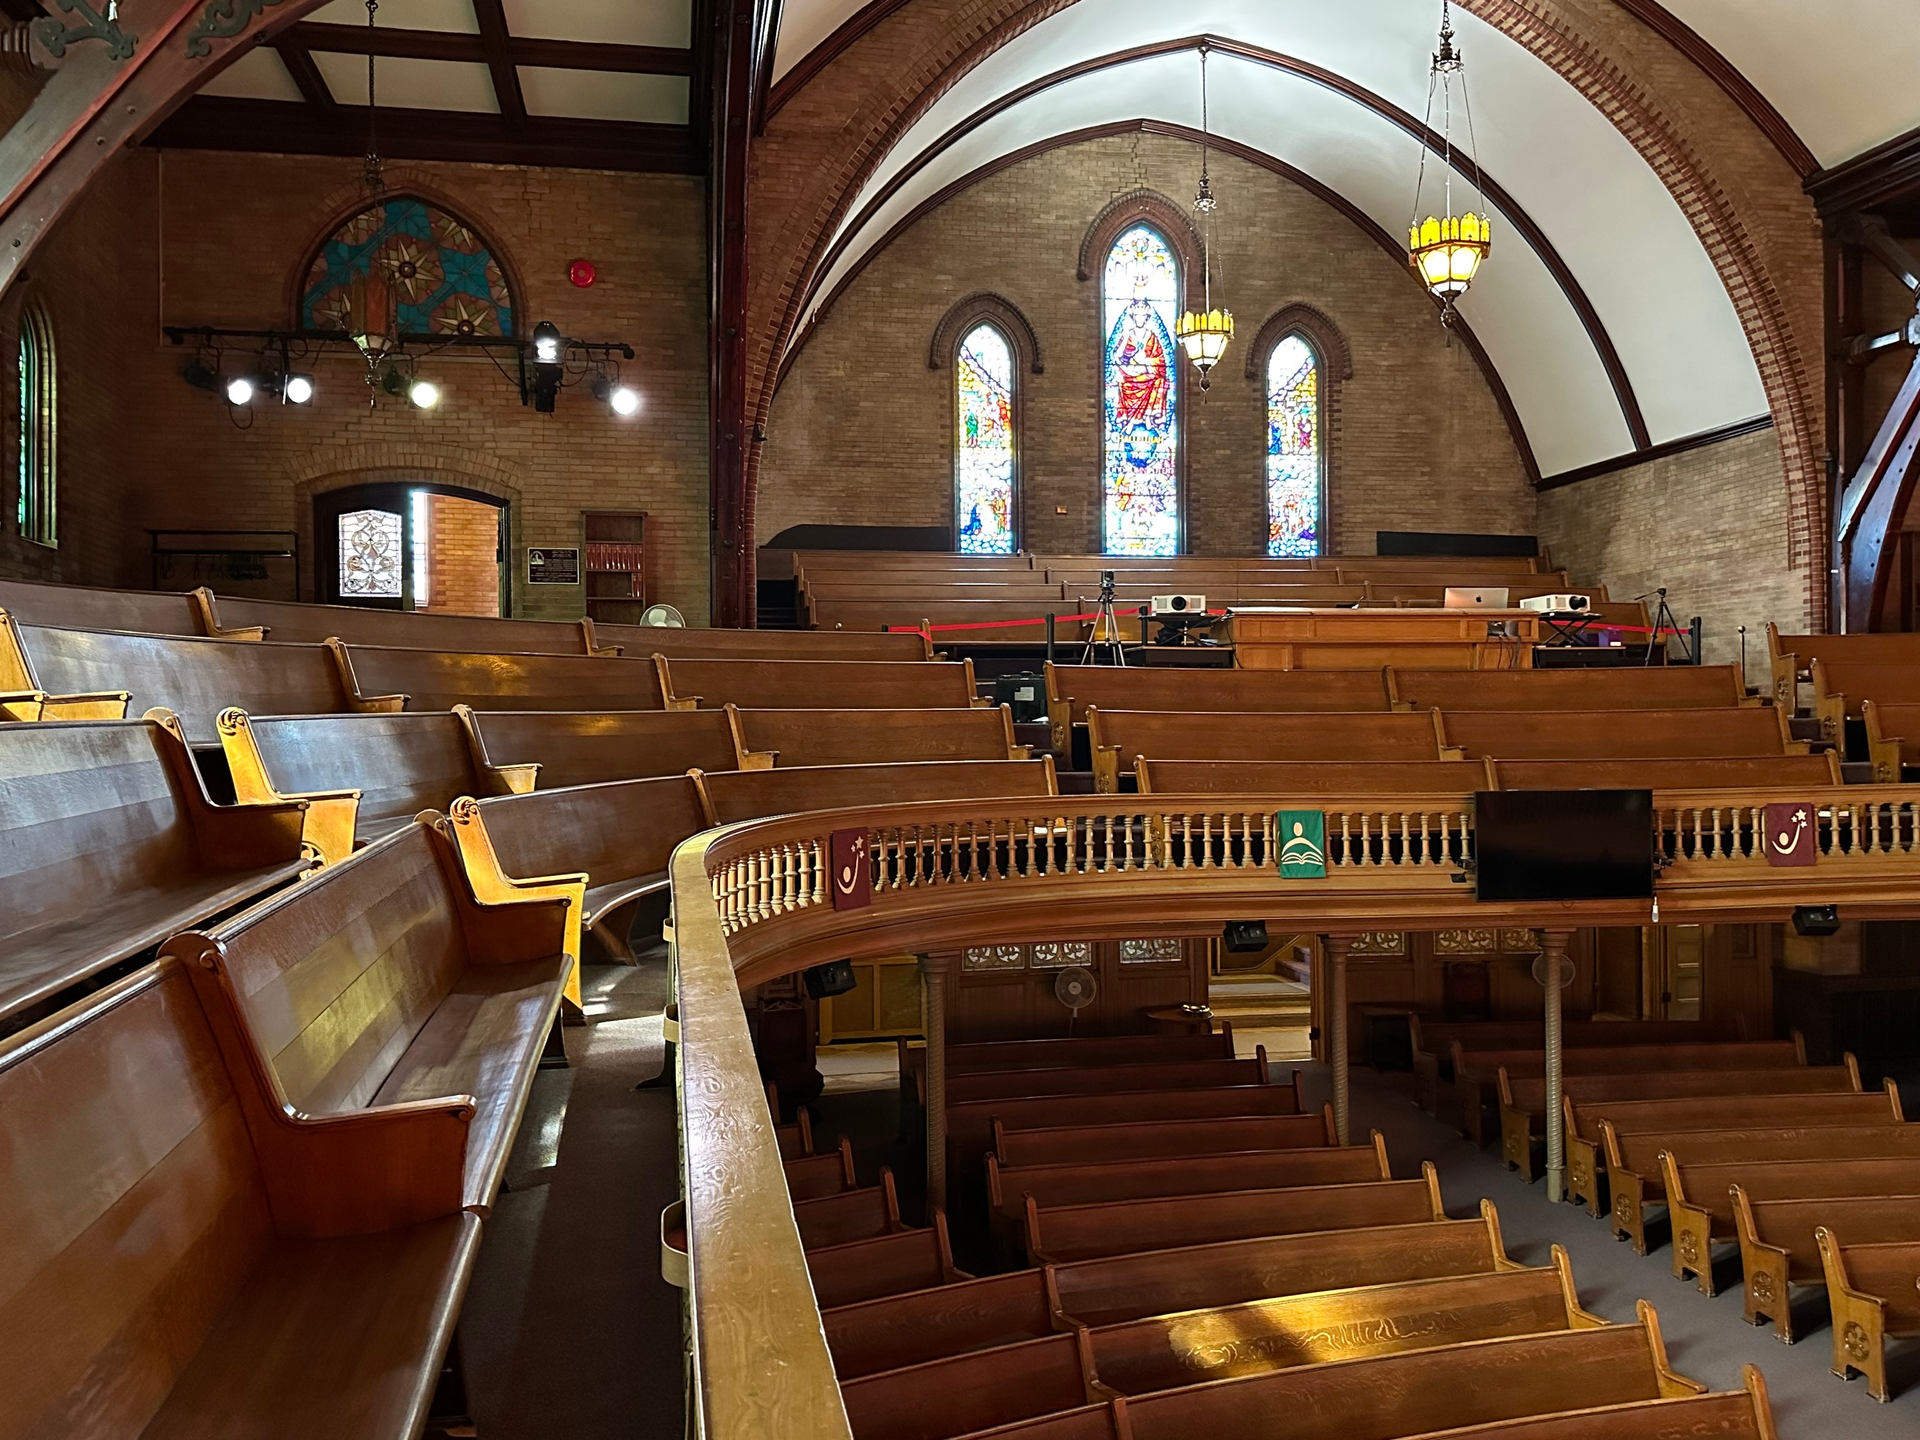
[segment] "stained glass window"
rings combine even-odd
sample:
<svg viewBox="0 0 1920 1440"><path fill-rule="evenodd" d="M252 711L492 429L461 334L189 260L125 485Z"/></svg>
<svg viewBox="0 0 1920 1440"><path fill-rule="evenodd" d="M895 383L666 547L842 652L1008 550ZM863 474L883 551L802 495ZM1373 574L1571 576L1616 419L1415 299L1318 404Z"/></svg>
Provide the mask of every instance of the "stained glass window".
<svg viewBox="0 0 1920 1440"><path fill-rule="evenodd" d="M515 332L512 299L499 264L476 233L462 221L416 197L392 197L353 216L327 239L313 261L301 292L300 323L307 328L355 331L363 324L382 325L391 318L401 333L510 336Z"/></svg>
<svg viewBox="0 0 1920 1440"><path fill-rule="evenodd" d="M1322 439L1320 419L1318 361L1312 349L1298 333L1285 336L1272 350L1267 364L1267 496L1269 520L1268 553L1273 556L1312 556L1320 553L1322 496Z"/></svg>
<svg viewBox="0 0 1920 1440"><path fill-rule="evenodd" d="M1103 375L1104 431L1103 439L1104 549L1109 554L1172 555L1178 552L1180 535L1177 412L1179 374L1173 332L1179 301L1178 260L1162 235L1142 224L1123 233L1109 252L1103 273Z"/></svg>
<svg viewBox="0 0 1920 1440"><path fill-rule="evenodd" d="M957 413L956 458L956 526L958 550L972 554L1012 554L1016 546L1012 520L1014 461L1012 403L1015 363L1012 345L996 326L984 322L974 327L961 341L956 355Z"/></svg>
<svg viewBox="0 0 1920 1440"><path fill-rule="evenodd" d="M18 398L18 476L17 527L22 538L46 546L57 546L57 366L50 320L38 304L30 304L20 313L17 360Z"/></svg>
<svg viewBox="0 0 1920 1440"><path fill-rule="evenodd" d="M342 513L338 518L339 570L339 592L342 598L399 598L402 594L403 528L402 515L378 508Z"/></svg>

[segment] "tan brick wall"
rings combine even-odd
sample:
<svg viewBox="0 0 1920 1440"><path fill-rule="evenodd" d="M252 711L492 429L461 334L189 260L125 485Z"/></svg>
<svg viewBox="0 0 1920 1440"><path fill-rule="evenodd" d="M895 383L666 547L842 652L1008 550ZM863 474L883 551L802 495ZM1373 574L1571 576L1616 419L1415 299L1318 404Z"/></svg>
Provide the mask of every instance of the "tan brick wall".
<svg viewBox="0 0 1920 1440"><path fill-rule="evenodd" d="M488 504L434 493L428 501L428 605L417 607L436 613L478 616L499 615L498 510Z"/></svg>
<svg viewBox="0 0 1920 1440"><path fill-rule="evenodd" d="M560 618L583 613L578 587L525 587L525 546L580 544L580 511L604 506L647 510L655 589L697 624L708 615L704 201L699 178L435 163L390 164L389 184L435 194L487 232L519 279L525 321L550 319L571 337L631 341L639 354L621 373L644 397L640 415L622 421L580 385L563 391L556 415L536 415L489 360L443 354L419 362L445 397L432 413L385 395L369 408L362 363L350 353L327 354L311 366L320 391L311 407L256 405L250 428L235 426L222 399L187 386L178 375L191 352L164 343L160 323L263 329L291 323L300 264L334 212L354 199L358 160L171 151L132 153L34 261L62 334L65 482L86 538L88 506L107 505L112 533L75 541L95 582L147 584L144 527L252 527L301 531L305 581L313 577L311 496L350 483L427 480L470 488L511 501L515 613ZM585 291L568 284L567 263L581 256L596 262L599 282Z"/></svg>
<svg viewBox="0 0 1920 1440"><path fill-rule="evenodd" d="M1024 546L1043 551L1097 551L1100 531L1099 279L1076 279L1078 253L1088 227L1115 195L1143 184L1181 201L1198 181L1199 148L1173 138L1133 136L1090 141L1035 157L969 189L914 225L873 261L806 342L775 401L763 451L757 540L795 523L951 524L953 370L928 368L929 343L942 316L963 295L990 289L1016 304L1035 328L1045 373L1023 373ZM1353 378L1341 383L1330 549L1371 553L1379 528L1530 532L1534 501L1505 423L1468 349L1447 339L1432 306L1402 266L1325 202L1267 170L1215 154L1214 299L1234 310L1238 334L1204 395L1186 366L1188 550L1198 554L1255 554L1265 549L1264 380L1246 378L1247 349L1265 318L1284 304L1304 302L1327 314L1352 349Z"/></svg>
<svg viewBox="0 0 1920 1440"><path fill-rule="evenodd" d="M1767 680L1765 622L1774 621L1784 630L1803 631L1809 622L1804 575L1787 569L1786 503L1777 435L1769 429L1540 494L1538 501L1539 533L1555 560L1585 583L1606 585L1612 598L1625 599L1663 585L1682 625L1695 613L1703 617L1705 658L1711 663L1735 663L1740 657L1740 626L1746 626L1747 674L1754 684Z"/></svg>

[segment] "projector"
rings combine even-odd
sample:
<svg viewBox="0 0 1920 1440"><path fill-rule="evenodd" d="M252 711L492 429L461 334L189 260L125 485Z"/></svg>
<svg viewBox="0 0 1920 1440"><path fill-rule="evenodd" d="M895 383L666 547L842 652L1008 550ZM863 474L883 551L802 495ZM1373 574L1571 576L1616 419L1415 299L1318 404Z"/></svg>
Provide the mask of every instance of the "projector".
<svg viewBox="0 0 1920 1440"><path fill-rule="evenodd" d="M1521 599L1518 603L1520 608L1533 611L1557 613L1580 613L1590 609L1590 597L1584 594L1572 593L1559 593Z"/></svg>
<svg viewBox="0 0 1920 1440"><path fill-rule="evenodd" d="M1161 594L1151 596L1151 613L1155 615L1204 613L1206 609L1205 595L1179 594Z"/></svg>

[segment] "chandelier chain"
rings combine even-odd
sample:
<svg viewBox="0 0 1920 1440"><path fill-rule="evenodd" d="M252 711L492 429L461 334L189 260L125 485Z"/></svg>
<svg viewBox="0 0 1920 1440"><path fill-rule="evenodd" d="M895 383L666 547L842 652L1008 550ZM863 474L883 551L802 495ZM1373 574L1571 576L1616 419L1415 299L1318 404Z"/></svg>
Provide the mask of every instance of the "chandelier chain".
<svg viewBox="0 0 1920 1440"><path fill-rule="evenodd" d="M369 47L367 57L368 133L363 169L364 182L370 194L377 194L384 189L383 163L379 154L377 140L376 69L373 38L379 0L366 0L369 35Z"/></svg>

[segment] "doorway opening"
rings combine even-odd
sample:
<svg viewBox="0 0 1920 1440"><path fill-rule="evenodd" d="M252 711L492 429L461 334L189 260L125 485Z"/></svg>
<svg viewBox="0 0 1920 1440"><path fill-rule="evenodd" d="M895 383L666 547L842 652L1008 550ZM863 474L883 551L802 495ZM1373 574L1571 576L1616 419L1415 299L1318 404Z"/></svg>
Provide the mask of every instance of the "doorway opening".
<svg viewBox="0 0 1920 1440"><path fill-rule="evenodd" d="M510 611L510 579L506 565L509 514L507 501L459 486L387 482L334 489L314 498L318 597L322 602L473 616L504 616Z"/></svg>

